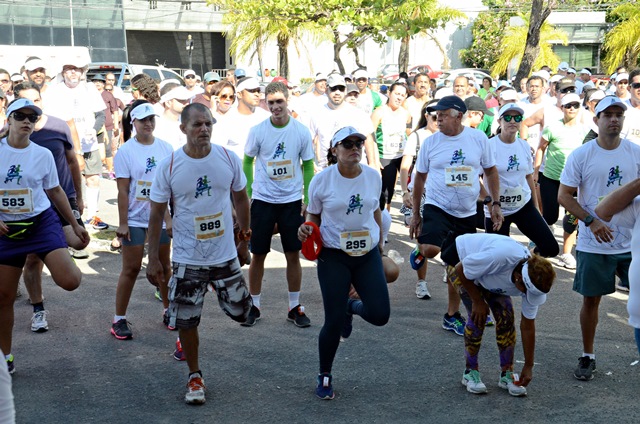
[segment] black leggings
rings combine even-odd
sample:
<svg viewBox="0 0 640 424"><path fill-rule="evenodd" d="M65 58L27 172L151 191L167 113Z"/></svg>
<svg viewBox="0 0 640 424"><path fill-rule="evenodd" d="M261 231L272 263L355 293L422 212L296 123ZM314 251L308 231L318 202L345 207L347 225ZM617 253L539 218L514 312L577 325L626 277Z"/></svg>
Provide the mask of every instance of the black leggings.
<svg viewBox="0 0 640 424"><path fill-rule="evenodd" d="M559 245L550 229L543 218L535 207L531 198L518 212L504 217L504 221L500 229L497 232L492 229L493 224L490 218L485 218L485 231L488 233L495 233L509 236L510 227L511 223L515 223L518 229L527 237L537 245L534 252L544 257L554 257L558 255L559 251Z"/></svg>
<svg viewBox="0 0 640 424"><path fill-rule="evenodd" d="M386 204L391 204L392 199L395 189L398 174L402 160L402 157L398 158L389 160L389 162L383 169L381 173L382 179L382 192L385 197Z"/></svg>
<svg viewBox="0 0 640 424"><path fill-rule="evenodd" d="M541 174L539 176L540 192L542 204L543 215L544 219L548 225L552 225L558 220L559 214L558 192L560 185L560 181L551 179Z"/></svg>
<svg viewBox="0 0 640 424"><path fill-rule="evenodd" d="M376 246L373 250L361 257L352 257L338 249L324 248L320 254L318 262L318 275L323 301L325 316L325 321L319 335L319 343L320 373L331 373L333 361L340 342L341 329L345 321L349 298L350 287L352 283L361 300L352 302L350 312L361 317L366 321L374 325L381 326L387 324L390 314L390 304L388 291L380 254Z"/></svg>

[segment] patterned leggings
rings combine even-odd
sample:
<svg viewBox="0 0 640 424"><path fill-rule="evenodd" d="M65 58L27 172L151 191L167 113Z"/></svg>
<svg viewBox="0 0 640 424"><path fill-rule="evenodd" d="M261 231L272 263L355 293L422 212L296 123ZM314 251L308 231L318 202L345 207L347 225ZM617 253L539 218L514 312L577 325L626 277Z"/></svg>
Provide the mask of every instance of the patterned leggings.
<svg viewBox="0 0 640 424"><path fill-rule="evenodd" d="M500 357L500 365L503 370L513 368L514 350L516 342L516 333L514 319L514 312L511 297L493 293L481 287L477 287L490 309L496 322L496 340ZM478 354L480 349L485 325L484 321L479 327L471 320L472 301L457 275L454 267L447 266L448 278L458 290L467 311L468 317L466 323L464 336L466 369L478 369Z"/></svg>

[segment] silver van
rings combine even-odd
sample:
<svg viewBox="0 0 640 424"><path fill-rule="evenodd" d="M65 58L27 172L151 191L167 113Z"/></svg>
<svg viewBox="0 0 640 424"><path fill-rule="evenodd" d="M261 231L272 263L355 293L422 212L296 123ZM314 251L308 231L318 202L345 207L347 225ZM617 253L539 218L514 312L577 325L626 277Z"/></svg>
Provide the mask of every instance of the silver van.
<svg viewBox="0 0 640 424"><path fill-rule="evenodd" d="M126 93L130 93L130 81L133 76L142 73L147 74L158 82L168 79L176 79L184 86L184 80L179 74L172 70L161 66L143 65L136 65L119 62L95 62L89 64L87 75L88 82L97 74L105 75L112 72L116 78L116 85L122 89Z"/></svg>

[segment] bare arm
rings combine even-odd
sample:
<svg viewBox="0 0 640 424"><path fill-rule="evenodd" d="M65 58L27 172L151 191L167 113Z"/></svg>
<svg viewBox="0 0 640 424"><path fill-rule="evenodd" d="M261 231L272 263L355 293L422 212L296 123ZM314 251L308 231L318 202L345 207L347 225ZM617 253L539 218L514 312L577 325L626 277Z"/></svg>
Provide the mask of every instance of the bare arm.
<svg viewBox="0 0 640 424"><path fill-rule="evenodd" d="M640 193L640 178L638 178L607 195L598 205L595 209L596 214L604 221L609 222L615 214L626 208Z"/></svg>
<svg viewBox="0 0 640 424"><path fill-rule="evenodd" d="M384 252L384 243L382 227L382 223L381 210L377 208L374 213L374 218L379 228L380 233L379 236L379 242L378 247L381 254Z"/></svg>
<svg viewBox="0 0 640 424"><path fill-rule="evenodd" d="M405 206L412 208L412 201L410 193L408 191L408 186L409 170L413 161L414 155L404 155L401 162L400 169L400 183L402 191L402 199Z"/></svg>
<svg viewBox="0 0 640 424"><path fill-rule="evenodd" d="M79 213L82 215L84 208L84 204L82 190L82 176L80 168L78 161L78 156L73 149L69 149L64 152L66 157L68 166L71 174L74 186L76 193L76 200L78 208Z"/></svg>
<svg viewBox="0 0 640 424"><path fill-rule="evenodd" d="M535 208L539 211L540 211L539 205L538 204L538 200L536 195L536 191L535 184L536 184L533 179L533 174L529 174L525 177L528 185L531 191L531 197Z"/></svg>
<svg viewBox="0 0 640 424"><path fill-rule="evenodd" d="M117 178L117 187L118 191L117 196L117 201L119 222L119 226L116 231L117 237L125 238L129 241L131 240L128 222L129 191L131 179L129 178Z"/></svg>
<svg viewBox="0 0 640 424"><path fill-rule="evenodd" d="M159 286L165 284L164 269L160 261L159 255L160 239L162 227L163 217L167 208L167 203L158 203L150 200L151 206L148 231L148 263L146 272L147 278L152 285Z"/></svg>
<svg viewBox="0 0 640 424"><path fill-rule="evenodd" d="M71 226L74 232L83 243L88 243L90 239L89 235L85 228L79 224L74 216L66 195L66 194L59 185L46 191L49 198L63 217Z"/></svg>
<svg viewBox="0 0 640 424"><path fill-rule="evenodd" d="M472 301L472 307L471 318L476 325L480 326L486 322L486 318L489 313L489 307L482 296L480 291L473 281L466 278L463 267L462 262L459 262L455 267L456 273L464 288L469 295Z"/></svg>
<svg viewBox="0 0 640 424"><path fill-rule="evenodd" d="M526 318L522 314L520 326L521 336L525 361L521 374L520 382L522 386L526 386L531 382L533 373L535 345L535 320Z"/></svg>
<svg viewBox="0 0 640 424"><path fill-rule="evenodd" d="M485 185L488 185L489 191L494 202L499 198L499 177L497 169L495 166L488 168L484 168L484 179ZM492 203L490 210L494 230L498 231L502 225L504 219L500 205Z"/></svg>
<svg viewBox="0 0 640 424"><path fill-rule="evenodd" d="M427 177L427 173L421 173L416 170L416 175L415 177L412 195L413 211L412 217L409 230L409 234L411 239L417 238L421 232L422 221L419 209L421 202L421 198L424 190L424 186Z"/></svg>
<svg viewBox="0 0 640 424"><path fill-rule="evenodd" d="M76 126L75 122L73 119L66 121L70 129L72 140L80 171L83 171L85 167L84 157L79 136L78 135Z"/></svg>
<svg viewBox="0 0 640 424"><path fill-rule="evenodd" d="M558 192L558 202L568 211L579 219L584 222L586 217L590 215L578 202L573 196L576 190L576 187L567 186L561 183ZM601 220L594 216L593 222L587 227L594 235L597 241L601 243L605 242L609 242L613 240L613 233Z"/></svg>
<svg viewBox="0 0 640 424"><path fill-rule="evenodd" d="M539 181L539 170L543 160L544 154L550 142L543 138L541 138L537 149L535 153L534 162L534 169L533 178L535 184Z"/></svg>

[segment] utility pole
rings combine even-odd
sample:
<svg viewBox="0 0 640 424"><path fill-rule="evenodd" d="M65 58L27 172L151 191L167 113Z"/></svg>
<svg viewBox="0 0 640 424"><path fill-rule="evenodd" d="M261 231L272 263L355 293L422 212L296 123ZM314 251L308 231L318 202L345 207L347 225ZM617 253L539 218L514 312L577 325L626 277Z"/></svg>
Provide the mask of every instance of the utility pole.
<svg viewBox="0 0 640 424"><path fill-rule="evenodd" d="M189 34L187 39L186 42L186 49L188 53L188 68L192 70L192 55L194 44L191 34Z"/></svg>

